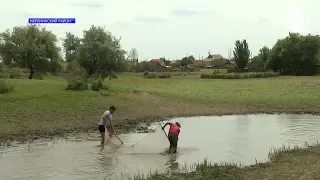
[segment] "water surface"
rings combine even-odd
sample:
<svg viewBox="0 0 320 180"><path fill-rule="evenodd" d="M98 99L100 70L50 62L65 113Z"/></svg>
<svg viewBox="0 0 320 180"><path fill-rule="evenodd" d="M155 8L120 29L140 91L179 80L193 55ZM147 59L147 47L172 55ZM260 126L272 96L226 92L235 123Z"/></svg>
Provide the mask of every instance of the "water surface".
<svg viewBox="0 0 320 180"><path fill-rule="evenodd" d="M182 126L180 137L178 145L179 147L177 155L163 154L168 147L168 142L163 132L158 127L156 133L142 134L127 134L119 136L124 143L124 146L115 138L111 139L114 144L106 147L101 151L99 144L99 136L80 140L75 138L48 140L43 140L29 144L19 145L15 147L6 148L2 147L0 155L0 179L7 180L11 179L22 180L59 180L82 179L125 179L129 175L135 175L138 171L141 173L147 173L156 169L160 171L170 170L175 171L182 165L195 163L201 161L205 158L213 162L220 162L225 161L240 162L246 165L255 163L255 158L259 161L263 161L267 160L267 155L271 147L279 147L284 144L289 145L302 145L306 142L315 143L320 137L320 122L318 116L306 115L246 115L242 116L226 116L202 117L180 118L172 119L172 122L179 121Z"/></svg>

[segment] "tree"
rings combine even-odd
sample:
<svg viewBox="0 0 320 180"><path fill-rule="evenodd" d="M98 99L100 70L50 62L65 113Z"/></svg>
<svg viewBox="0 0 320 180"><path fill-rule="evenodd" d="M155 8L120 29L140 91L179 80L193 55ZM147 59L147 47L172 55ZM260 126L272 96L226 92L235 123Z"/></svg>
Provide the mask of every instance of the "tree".
<svg viewBox="0 0 320 180"><path fill-rule="evenodd" d="M195 60L195 57L192 55L190 55L190 56L182 58L180 62L180 63L182 67L186 67L188 65L193 63L193 60Z"/></svg>
<svg viewBox="0 0 320 180"><path fill-rule="evenodd" d="M235 43L234 51L233 52L234 60L238 68L243 72L247 65L249 61L250 55L250 51L247 44L246 40L241 41L237 40Z"/></svg>
<svg viewBox="0 0 320 180"><path fill-rule="evenodd" d="M2 56L3 60L6 65L17 66L23 68L27 68L30 70L29 79L32 79L35 72L41 72L50 71L50 66L59 63L60 56L59 54L60 50L56 44L57 40L56 36L50 31L43 27L35 25L29 25L25 26L13 27L12 33L8 30L2 33L1 32L0 52Z"/></svg>
<svg viewBox="0 0 320 180"><path fill-rule="evenodd" d="M264 72L265 70L264 66L264 62L260 56L254 56L250 61L248 64L248 67L249 71L254 72Z"/></svg>
<svg viewBox="0 0 320 180"><path fill-rule="evenodd" d="M290 35L283 39L279 39L272 49L271 48L270 56L266 64L266 68L275 71L279 72L283 75L313 75L317 72L318 68L319 60L317 56L320 52L320 37L312 35L303 36L298 33L289 33Z"/></svg>
<svg viewBox="0 0 320 180"><path fill-rule="evenodd" d="M270 49L266 46L265 46L259 50L259 54L258 55L264 63L267 61L270 53Z"/></svg>
<svg viewBox="0 0 320 180"><path fill-rule="evenodd" d="M80 42L81 42L80 38L79 38L70 32L68 32L66 33L66 37L63 41L63 45L65 53L66 62L70 63L74 63L77 59L79 46L80 46Z"/></svg>
<svg viewBox="0 0 320 180"><path fill-rule="evenodd" d="M91 26L89 30L85 30L83 37L80 42L82 42L79 47L79 54L78 61L79 65L85 69L89 76L93 76L105 78L116 72L122 71L126 68L125 53L126 53L122 48L120 44L120 39L116 39L111 33L107 31L102 27Z"/></svg>
<svg viewBox="0 0 320 180"><path fill-rule="evenodd" d="M130 60L134 60L138 59L138 52L136 48L132 48L129 52L128 57Z"/></svg>

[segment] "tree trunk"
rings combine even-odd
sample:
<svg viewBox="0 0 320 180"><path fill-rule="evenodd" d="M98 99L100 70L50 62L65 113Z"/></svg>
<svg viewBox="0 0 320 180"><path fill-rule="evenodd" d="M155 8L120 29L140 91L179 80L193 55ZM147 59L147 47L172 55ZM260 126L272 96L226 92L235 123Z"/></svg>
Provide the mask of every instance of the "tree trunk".
<svg viewBox="0 0 320 180"><path fill-rule="evenodd" d="M29 77L29 79L33 79L34 71L33 67L31 66L33 65L29 65L30 72Z"/></svg>

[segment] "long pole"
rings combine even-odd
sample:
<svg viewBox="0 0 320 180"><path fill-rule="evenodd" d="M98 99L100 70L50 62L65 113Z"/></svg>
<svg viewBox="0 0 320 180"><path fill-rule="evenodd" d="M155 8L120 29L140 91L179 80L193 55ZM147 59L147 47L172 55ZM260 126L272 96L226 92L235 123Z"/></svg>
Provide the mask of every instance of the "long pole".
<svg viewBox="0 0 320 180"><path fill-rule="evenodd" d="M168 139L168 136L164 130L162 128L162 126L160 122L159 124L161 128L161 129L164 133Z"/></svg>

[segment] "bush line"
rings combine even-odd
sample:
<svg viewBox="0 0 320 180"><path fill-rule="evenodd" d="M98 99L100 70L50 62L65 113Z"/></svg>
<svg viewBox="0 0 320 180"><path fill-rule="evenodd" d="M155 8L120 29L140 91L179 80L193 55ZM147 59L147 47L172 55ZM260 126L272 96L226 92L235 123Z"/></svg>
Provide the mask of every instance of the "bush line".
<svg viewBox="0 0 320 180"><path fill-rule="evenodd" d="M280 73L274 72L261 72L259 73L215 73L207 74L205 73L201 74L201 78L204 79L243 79L260 78L278 77L280 76Z"/></svg>

